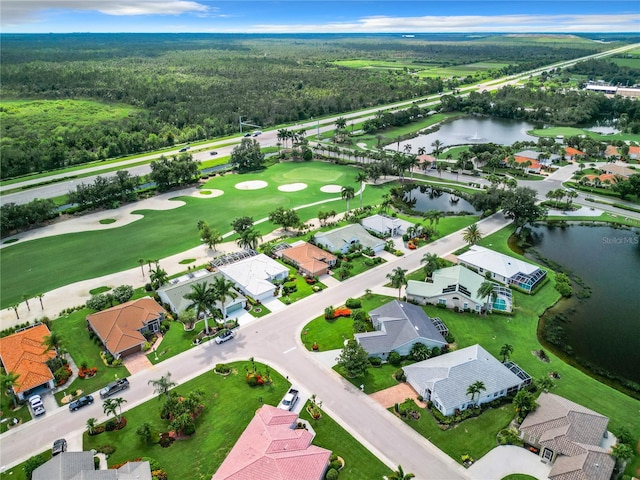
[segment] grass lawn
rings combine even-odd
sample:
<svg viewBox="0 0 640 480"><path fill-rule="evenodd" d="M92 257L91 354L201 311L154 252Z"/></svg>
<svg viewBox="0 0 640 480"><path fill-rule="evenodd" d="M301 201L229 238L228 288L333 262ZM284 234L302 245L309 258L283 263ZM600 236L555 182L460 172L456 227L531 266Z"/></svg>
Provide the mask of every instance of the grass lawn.
<svg viewBox="0 0 640 480"><path fill-rule="evenodd" d="M401 368L400 366L394 366L388 363L386 363L378 367L369 366L365 375L352 378L346 376L343 368L337 365L332 368L341 375L348 381L353 384L356 388L360 388L361 384L365 386L364 391L367 394L373 393L398 385L398 383L393 376L394 372ZM407 362L403 365L407 365L412 362Z"/></svg>
<svg viewBox="0 0 640 480"><path fill-rule="evenodd" d="M281 299L284 303L288 305L307 297L315 293L312 287L316 286L321 289L325 289L327 287L323 283L316 281L316 283L312 285L307 283L305 277L297 273L297 269L279 259L275 260L289 269L289 276L295 276L295 280L286 282L285 284L290 286L295 285L297 290L287 295L283 295Z"/></svg>
<svg viewBox="0 0 640 480"><path fill-rule="evenodd" d="M156 364L181 353L193 347L194 347L193 341L199 331L204 329L204 321L198 321L193 331L185 331L182 323L178 321L172 321L170 328L164 335L161 342L155 352L147 354L147 357L152 364ZM210 325L214 322L211 319ZM157 353L157 361L156 358L156 351Z"/></svg>
<svg viewBox="0 0 640 480"><path fill-rule="evenodd" d="M64 391L70 393L79 389L86 393L94 392L102 388L108 383L114 380L116 374L120 378L128 376L129 372L125 366L111 367L105 365L100 356L103 347L89 338L85 316L94 312L89 309L82 309L60 317L50 323L50 328L61 336L63 347L65 345L75 363L79 368L84 361L89 368L96 367L98 371L94 377L82 379L77 378L71 383L65 386L64 390L54 395L60 405L60 400L64 395Z"/></svg>
<svg viewBox="0 0 640 480"><path fill-rule="evenodd" d="M271 313L271 312L268 308L263 305L257 305L252 307L250 312L249 312L253 317L258 318L265 316Z"/></svg>
<svg viewBox="0 0 640 480"><path fill-rule="evenodd" d="M354 277L363 273L370 269L374 268L379 265L387 262L380 257L382 261L381 263L376 263L370 266L365 263L369 258L364 256L360 256L352 259L347 262L353 267L348 271L348 275L342 279L337 275L333 277L340 281L344 281L350 278Z"/></svg>
<svg viewBox="0 0 640 480"><path fill-rule="evenodd" d="M24 466L26 462L24 462L12 468L7 470L0 473L0 480L27 480L27 478L24 470ZM42 458L43 463L47 461L52 457L50 448L47 450L35 456Z"/></svg>
<svg viewBox="0 0 640 480"><path fill-rule="evenodd" d="M512 474L510 475L506 475L508 476L502 478L501 480L536 480L536 478L526 474Z"/></svg>
<svg viewBox="0 0 640 480"><path fill-rule="evenodd" d="M315 420L306 412L306 404L299 417L309 421L316 434L313 444L331 450L344 459L345 465L339 475L341 480L365 480L380 479L391 473L387 467L344 429L323 411L320 419Z"/></svg>
<svg viewBox="0 0 640 480"><path fill-rule="evenodd" d="M187 205L168 211L137 211L145 217L126 226L101 231L83 232L16 243L2 249L0 256L2 263L0 278L2 289L0 307L4 308L22 301L22 294L33 296L74 282L136 267L138 258L162 258L192 248L200 243L196 224L199 219L207 221L211 227L224 233L230 231L230 223L234 218L244 215L252 216L256 220L265 217L278 207L290 208L319 201L332 201L324 209L330 208L340 212L347 207L340 195L321 192L320 187L329 184L360 186L353 181L359 168L320 162L278 164L259 173L219 176L210 180L203 188L223 190L227 194L213 198L181 198ZM390 186L367 186L363 196L365 204L379 204ZM238 182L264 179L270 186L259 190L239 190L234 187ZM302 221L315 218L321 206L317 205L297 210ZM309 187L297 192L280 192L277 186L304 181ZM256 227L264 235L276 228L272 223L264 222ZM117 250L110 247L118 244Z"/></svg>
<svg viewBox="0 0 640 480"><path fill-rule="evenodd" d="M606 135L584 129L572 127L550 127L552 128L539 129L535 129L528 132L529 134L540 137L554 137L558 135L562 135L566 138L568 137L584 135L599 141L610 143L616 140L628 141L640 141L640 135L636 134L629 134L621 133Z"/></svg>
<svg viewBox="0 0 640 480"><path fill-rule="evenodd" d="M461 463L461 455L468 454L477 460L496 447L496 436L499 431L507 426L515 415L515 411L511 403L501 407L484 411L480 416L465 420L456 426L447 430L441 430L434 417L427 411L416 406L417 410L421 412L421 417L417 420L404 420L409 426L413 428L428 440L436 445L456 461ZM389 409L392 415L394 409Z"/></svg>
<svg viewBox="0 0 640 480"><path fill-rule="evenodd" d="M0 410L2 413L2 420L6 420L0 424L0 433L5 433L8 429L8 425L10 425L14 418L18 418L23 423L30 421L32 417L28 407L26 403L22 405L18 404L18 410L13 410L14 403L12 398L3 391L0 395Z"/></svg>

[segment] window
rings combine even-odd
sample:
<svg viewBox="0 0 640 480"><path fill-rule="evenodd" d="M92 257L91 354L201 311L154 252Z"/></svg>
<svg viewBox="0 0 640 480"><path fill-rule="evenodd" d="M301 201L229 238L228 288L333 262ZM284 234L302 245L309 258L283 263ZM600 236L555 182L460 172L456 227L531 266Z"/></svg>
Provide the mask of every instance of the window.
<svg viewBox="0 0 640 480"><path fill-rule="evenodd" d="M442 305L446 305L447 302L446 299L441 298L439 299L438 300L438 304Z"/></svg>
<svg viewBox="0 0 640 480"><path fill-rule="evenodd" d="M476 305L475 308L476 311L480 311L480 305Z"/></svg>
<svg viewBox="0 0 640 480"><path fill-rule="evenodd" d="M463 309L465 309L465 310L469 308L468 305L468 304L469 303L465 302L463 304Z"/></svg>

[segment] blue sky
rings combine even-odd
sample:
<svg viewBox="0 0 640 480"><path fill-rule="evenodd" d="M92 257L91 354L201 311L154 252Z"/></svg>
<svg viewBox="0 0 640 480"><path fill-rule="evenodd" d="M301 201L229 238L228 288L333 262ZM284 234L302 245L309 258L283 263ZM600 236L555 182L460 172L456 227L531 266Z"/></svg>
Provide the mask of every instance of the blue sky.
<svg viewBox="0 0 640 480"><path fill-rule="evenodd" d="M129 32L294 33L474 32L540 32L561 33L584 32L640 32L640 3L636 0L613 1L595 0L500 0L496 1L416 0L327 0L321 1L299 0L261 1L235 0L1 0L0 5L1 28L4 33Z"/></svg>

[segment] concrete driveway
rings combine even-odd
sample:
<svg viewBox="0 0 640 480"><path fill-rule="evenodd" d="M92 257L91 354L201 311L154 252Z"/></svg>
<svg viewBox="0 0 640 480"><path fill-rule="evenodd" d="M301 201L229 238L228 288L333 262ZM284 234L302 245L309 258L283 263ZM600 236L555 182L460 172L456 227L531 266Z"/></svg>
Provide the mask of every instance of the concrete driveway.
<svg viewBox="0 0 640 480"><path fill-rule="evenodd" d="M498 446L474 463L467 471L470 476L473 480L499 480L508 475L516 473L526 474L534 477L540 480L547 480L551 466L542 462L539 456L523 448L514 446Z"/></svg>

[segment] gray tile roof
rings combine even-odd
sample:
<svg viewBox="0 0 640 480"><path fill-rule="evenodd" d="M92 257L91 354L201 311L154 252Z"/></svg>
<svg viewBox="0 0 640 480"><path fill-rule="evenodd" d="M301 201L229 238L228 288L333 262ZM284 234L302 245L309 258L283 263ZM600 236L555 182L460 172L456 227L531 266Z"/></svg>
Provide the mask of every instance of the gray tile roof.
<svg viewBox="0 0 640 480"><path fill-rule="evenodd" d="M32 480L69 480L83 470L93 470L94 466L93 455L89 452L64 452L53 457L47 462L33 471Z"/></svg>
<svg viewBox="0 0 640 480"><path fill-rule="evenodd" d="M332 252L340 250L352 244L358 242L364 247L368 247L375 248L385 244L384 240L376 238L366 231L362 225L358 224L352 224L329 231L317 233L314 238L317 244L323 245Z"/></svg>
<svg viewBox="0 0 640 480"><path fill-rule="evenodd" d="M456 265L451 267L440 269L434 272L432 276L432 282L409 280L406 290L407 295L417 296L427 298L436 298L442 295L444 289L452 285L456 285L458 293L476 304L483 305L486 299L478 297L477 293L480 287L486 278L461 265Z"/></svg>
<svg viewBox="0 0 640 480"><path fill-rule="evenodd" d="M487 389L480 394L481 397L489 397L498 392L521 385L523 381L479 345L474 345L404 367L408 382L420 393L424 392L427 386L432 390L432 398L436 398L446 411L456 408L469 402L470 398L466 391L471 384L477 381L482 381Z"/></svg>
<svg viewBox="0 0 640 480"><path fill-rule="evenodd" d="M159 288L157 292L163 301L168 301L174 312L181 313L190 305L191 301L183 297L191 292L193 285L203 283L210 284L214 282L217 277L222 277L221 272L208 272L203 275L197 275L192 278L184 278L174 283L170 283ZM244 297L238 296L237 298L227 297L226 302L227 309L233 304L244 301ZM222 304L218 301L218 307L222 310Z"/></svg>
<svg viewBox="0 0 640 480"><path fill-rule="evenodd" d="M518 274L531 275L540 270L538 266L521 260L480 246L474 245L466 252L458 256L458 260L463 263L496 273L506 278L512 278Z"/></svg>
<svg viewBox="0 0 640 480"><path fill-rule="evenodd" d="M355 337L367 352L371 354L387 353L411 342L422 341L424 343L445 345L447 343L428 316L421 307L411 304L394 300L368 313L372 318L377 317L377 322L380 322L380 330L373 332L357 333Z"/></svg>

